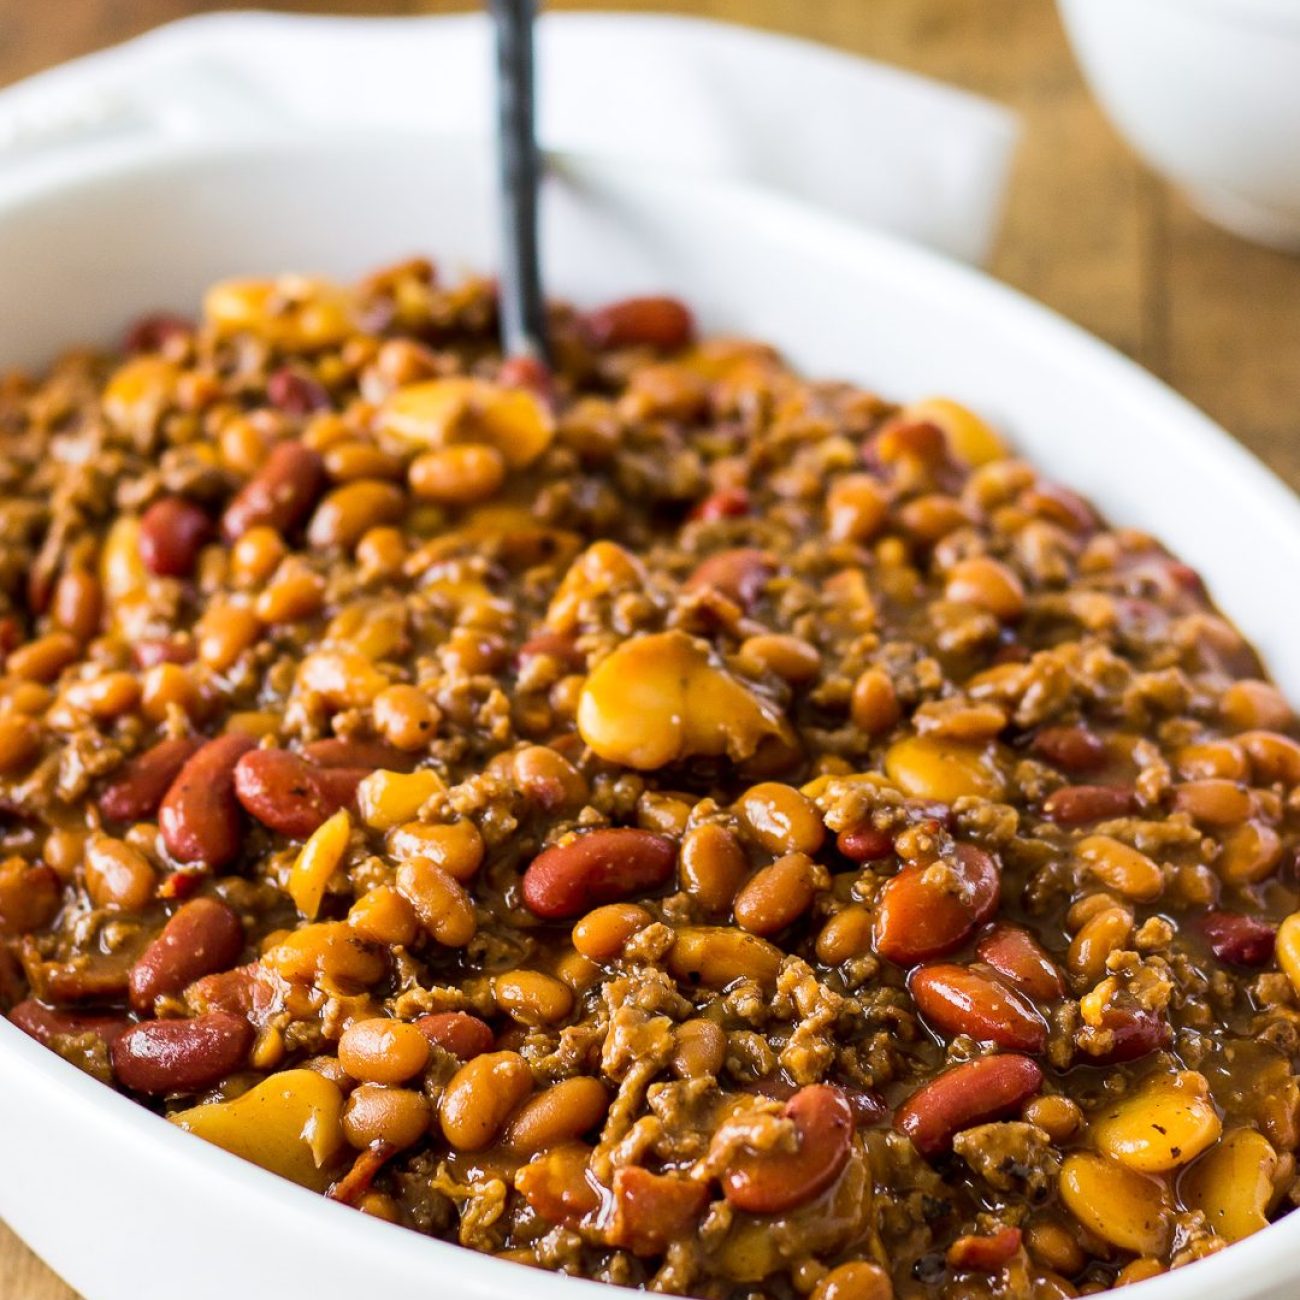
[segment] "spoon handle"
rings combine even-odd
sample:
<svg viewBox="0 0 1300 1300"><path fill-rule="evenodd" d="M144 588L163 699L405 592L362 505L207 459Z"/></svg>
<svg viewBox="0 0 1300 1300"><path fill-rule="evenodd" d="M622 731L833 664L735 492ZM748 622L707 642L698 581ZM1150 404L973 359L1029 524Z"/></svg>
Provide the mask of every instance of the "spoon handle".
<svg viewBox="0 0 1300 1300"><path fill-rule="evenodd" d="M538 199L541 165L535 130L534 57L533 31L537 0L489 0L496 31L499 184L502 227L502 258L500 288L502 349L507 356L531 356L548 363L545 304L541 284L538 227Z"/></svg>

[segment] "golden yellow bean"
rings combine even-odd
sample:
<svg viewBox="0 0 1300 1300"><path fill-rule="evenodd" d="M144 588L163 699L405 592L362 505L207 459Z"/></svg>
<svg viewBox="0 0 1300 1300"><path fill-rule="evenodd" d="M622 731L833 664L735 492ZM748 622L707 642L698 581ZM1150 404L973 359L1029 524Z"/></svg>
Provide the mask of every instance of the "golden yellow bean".
<svg viewBox="0 0 1300 1300"><path fill-rule="evenodd" d="M1217 1141L1223 1128L1204 1077L1196 1071L1185 1071L1174 1074L1158 1074L1147 1079L1132 1093L1093 1116L1089 1128L1094 1143L1101 1152L1129 1168L1144 1173L1165 1172L1190 1162Z"/></svg>
<svg viewBox="0 0 1300 1300"><path fill-rule="evenodd" d="M1060 1174L1060 1196L1065 1206L1085 1228L1119 1248L1141 1254L1162 1255L1168 1239L1171 1207L1168 1192L1163 1183L1096 1154L1075 1151L1066 1157Z"/></svg>

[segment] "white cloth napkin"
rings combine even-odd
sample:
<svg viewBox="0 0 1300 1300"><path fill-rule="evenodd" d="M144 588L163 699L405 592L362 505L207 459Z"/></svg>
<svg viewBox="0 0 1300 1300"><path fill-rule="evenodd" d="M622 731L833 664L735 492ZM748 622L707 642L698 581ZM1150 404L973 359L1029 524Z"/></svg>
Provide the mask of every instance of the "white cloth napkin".
<svg viewBox="0 0 1300 1300"><path fill-rule="evenodd" d="M777 189L971 261L984 261L995 232L1017 127L1009 111L961 91L811 43L701 20L655 15L558 13L542 18L538 40L540 131L546 147L636 159L694 174L741 179ZM289 122L381 129L392 124L487 138L491 134L493 61L489 28L482 15L401 19L347 19L256 14L217 14L177 22L119 48L76 61L0 93L0 188L9 168L39 166L42 152L145 130L224 136L252 133Z"/></svg>

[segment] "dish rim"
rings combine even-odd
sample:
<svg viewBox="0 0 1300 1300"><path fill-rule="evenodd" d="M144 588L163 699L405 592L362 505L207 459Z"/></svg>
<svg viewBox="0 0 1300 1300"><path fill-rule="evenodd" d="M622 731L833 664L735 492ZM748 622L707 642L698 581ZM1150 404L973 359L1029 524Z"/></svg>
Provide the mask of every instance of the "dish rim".
<svg viewBox="0 0 1300 1300"><path fill-rule="evenodd" d="M606 177L660 190L690 190L692 202L705 205L744 205L748 219L797 229L879 278L961 285L966 302L1032 329L1038 349L1051 353L1072 352L1071 365L1152 409L1154 425L1182 425L1183 452L1242 475L1274 522L1300 540L1300 500L1273 471L1191 403L1129 358L1045 306L980 271L884 232L867 229L788 196L735 180L702 182L641 165L564 153L552 155L562 174L576 180ZM127 1097L85 1075L6 1021L0 1021L0 1066L7 1058L29 1077L28 1087L58 1093L150 1148L159 1164L187 1159L203 1177L278 1216L288 1215L309 1232L324 1198L182 1132ZM374 141L374 132L351 133L286 125L255 139L154 139L128 142L95 154L69 153L59 166L29 178L0 199L0 223L51 198L67 199L92 192L98 185L167 172L197 174L214 161L315 150L325 153ZM438 1257L453 1265L462 1294L499 1300L524 1278L515 1263L349 1211L351 1224L338 1217L329 1221L338 1249L377 1250L426 1266ZM1222 1252L1172 1273L1137 1284L1142 1300L1194 1300L1232 1292L1231 1282L1249 1267L1282 1281L1298 1275L1295 1246L1300 1242L1300 1214L1294 1214ZM527 1285L560 1300L576 1285L607 1290L609 1284L531 1269ZM394 130L383 137L476 148L474 140Z"/></svg>

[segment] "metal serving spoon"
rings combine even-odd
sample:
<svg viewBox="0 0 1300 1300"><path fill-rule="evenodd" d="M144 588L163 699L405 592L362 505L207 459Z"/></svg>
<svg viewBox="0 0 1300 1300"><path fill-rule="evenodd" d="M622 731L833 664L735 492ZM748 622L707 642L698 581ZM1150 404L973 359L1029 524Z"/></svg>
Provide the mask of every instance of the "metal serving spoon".
<svg viewBox="0 0 1300 1300"><path fill-rule="evenodd" d="M548 365L550 358L546 335L545 303L541 283L538 231L538 193L542 167L535 132L534 57L533 29L538 0L488 0L496 32L499 188L502 226L502 261L500 279L500 311L502 348L507 357L526 356Z"/></svg>

